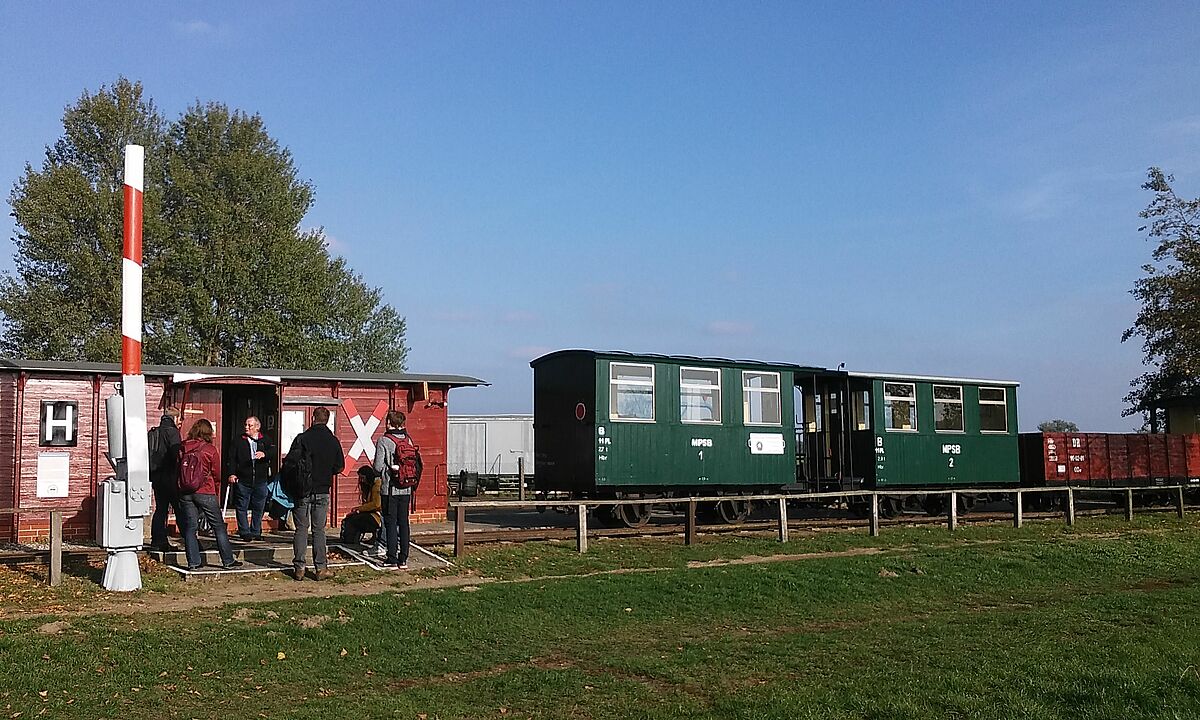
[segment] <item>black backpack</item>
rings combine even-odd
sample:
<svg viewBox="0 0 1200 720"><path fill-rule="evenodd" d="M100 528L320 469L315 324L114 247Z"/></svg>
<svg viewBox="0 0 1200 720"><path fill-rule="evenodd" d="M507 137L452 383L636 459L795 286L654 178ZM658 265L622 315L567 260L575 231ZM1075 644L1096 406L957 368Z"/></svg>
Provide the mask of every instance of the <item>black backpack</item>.
<svg viewBox="0 0 1200 720"><path fill-rule="evenodd" d="M161 428L158 425L148 431L147 444L148 449L149 469L152 473L161 469L167 457L167 447L162 436Z"/></svg>
<svg viewBox="0 0 1200 720"><path fill-rule="evenodd" d="M281 467L281 488L294 500L299 500L312 493L313 486L313 478L312 474L313 458L310 449L306 446L301 437L297 437Z"/></svg>

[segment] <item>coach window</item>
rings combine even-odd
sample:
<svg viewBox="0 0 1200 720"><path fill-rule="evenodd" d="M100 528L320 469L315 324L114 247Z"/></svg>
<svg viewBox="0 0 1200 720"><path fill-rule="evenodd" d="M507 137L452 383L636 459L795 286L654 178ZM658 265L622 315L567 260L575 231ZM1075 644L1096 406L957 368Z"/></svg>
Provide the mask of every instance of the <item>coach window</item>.
<svg viewBox="0 0 1200 720"><path fill-rule="evenodd" d="M743 417L746 425L781 425L782 421L779 373L751 371L743 371Z"/></svg>
<svg viewBox="0 0 1200 720"><path fill-rule="evenodd" d="M654 422L654 365L610 363L610 415L613 420L622 420Z"/></svg>
<svg viewBox="0 0 1200 720"><path fill-rule="evenodd" d="M980 426L981 432L1007 432L1007 413L1006 390L1002 388L994 388L980 387L979 392Z"/></svg>
<svg viewBox="0 0 1200 720"><path fill-rule="evenodd" d="M910 383L884 383L885 424L887 430L898 431L914 431L918 429L915 397L915 385Z"/></svg>
<svg viewBox="0 0 1200 720"><path fill-rule="evenodd" d="M680 371L680 405L681 421L687 423L702 423L719 424L721 420L720 370L682 367Z"/></svg>
<svg viewBox="0 0 1200 720"><path fill-rule="evenodd" d="M964 424L962 386L951 386L933 385L935 430L939 432L964 432Z"/></svg>
<svg viewBox="0 0 1200 720"><path fill-rule="evenodd" d="M871 419L870 414L871 408L869 391L857 391L852 393L852 398L854 410L854 414L855 426L857 430L871 430Z"/></svg>

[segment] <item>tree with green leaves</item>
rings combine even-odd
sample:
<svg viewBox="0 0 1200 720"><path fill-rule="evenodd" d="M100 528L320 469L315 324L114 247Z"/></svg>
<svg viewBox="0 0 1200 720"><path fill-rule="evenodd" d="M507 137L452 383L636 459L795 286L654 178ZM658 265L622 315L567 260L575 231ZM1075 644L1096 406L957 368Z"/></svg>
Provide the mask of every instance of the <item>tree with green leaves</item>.
<svg viewBox="0 0 1200 720"><path fill-rule="evenodd" d="M1137 281L1131 293L1143 304L1134 323L1122 336L1123 342L1136 336L1143 339L1144 364L1151 369L1131 382L1131 392L1124 398L1129 405L1124 415L1147 412L1153 402L1165 398L1200 393L1200 199L1187 200L1179 197L1173 188L1174 177L1163 173L1159 168L1151 167L1142 188L1154 192L1154 198L1140 216L1150 222L1139 229L1157 244L1152 254L1153 261L1143 266L1144 276Z"/></svg>
<svg viewBox="0 0 1200 720"><path fill-rule="evenodd" d="M1076 423L1061 419L1053 419L1038 424L1037 429L1041 432L1062 432L1075 433L1080 431Z"/></svg>
<svg viewBox="0 0 1200 720"><path fill-rule="evenodd" d="M151 363L221 366L398 371L406 366L405 320L339 258L330 256L322 229L304 230L301 224L313 201L312 184L299 179L290 152L269 135L261 118L214 103L193 105L172 123L165 122L137 84L123 79L93 95L86 93L64 114L64 137L51 147L40 171L29 165L11 195L18 226L16 275L4 278L2 347L10 354L36 359L113 361L119 358L122 148L130 141L147 146L144 234L144 357Z"/></svg>

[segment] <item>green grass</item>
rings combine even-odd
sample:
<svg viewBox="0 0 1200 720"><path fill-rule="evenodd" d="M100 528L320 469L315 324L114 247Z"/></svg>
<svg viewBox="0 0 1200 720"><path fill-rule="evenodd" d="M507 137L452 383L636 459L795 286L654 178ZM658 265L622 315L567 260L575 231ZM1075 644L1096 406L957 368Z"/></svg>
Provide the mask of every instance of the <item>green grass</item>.
<svg viewBox="0 0 1200 720"><path fill-rule="evenodd" d="M1200 718L1200 640L1193 609L1200 606L1200 547L1196 524L1159 515L1139 518L1133 526L1109 520L1082 521L1074 530L1043 522L1024 528L970 527L954 534L927 528L891 528L875 541L860 533L827 533L781 546L766 538L710 538L688 549L675 540L599 541L581 558L565 543L474 548L462 571L524 580L462 588L257 604L172 614L77 617L57 636L37 632L46 619L0 622L0 716L161 718L317 718L340 717L513 718ZM755 555L845 550L866 546L885 548L882 554L687 568L687 562ZM655 572L552 578L621 567L663 567Z"/></svg>

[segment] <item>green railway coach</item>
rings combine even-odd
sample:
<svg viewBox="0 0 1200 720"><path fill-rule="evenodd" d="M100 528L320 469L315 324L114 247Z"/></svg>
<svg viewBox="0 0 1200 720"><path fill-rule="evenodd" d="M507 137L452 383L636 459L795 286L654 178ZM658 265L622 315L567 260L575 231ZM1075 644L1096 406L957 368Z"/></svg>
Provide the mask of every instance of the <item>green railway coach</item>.
<svg viewBox="0 0 1200 720"><path fill-rule="evenodd" d="M862 489L897 490L885 509L901 509L905 490L951 486L1008 487L1020 482L1015 382L960 378L849 372L785 363L565 349L534 359L534 400L535 481L538 491L558 491L585 498L672 497L780 491L842 492ZM624 506L614 509L615 520L629 525L644 522L647 506ZM745 516L749 506L724 501L712 508L727 521Z"/></svg>
<svg viewBox="0 0 1200 720"><path fill-rule="evenodd" d="M785 487L795 478L796 443L793 388L797 376L822 371L793 365L682 356L649 355L564 349L532 360L534 375L535 479L539 490L569 491L583 497L617 497L652 494L683 495Z"/></svg>
<svg viewBox="0 0 1200 720"><path fill-rule="evenodd" d="M813 376L797 385L800 430L798 467L800 479L810 490L843 490L863 488L881 490L955 486L986 487L1012 486L1019 483L1019 459L1016 402L1017 382L966 378L850 372L841 377L831 374Z"/></svg>

